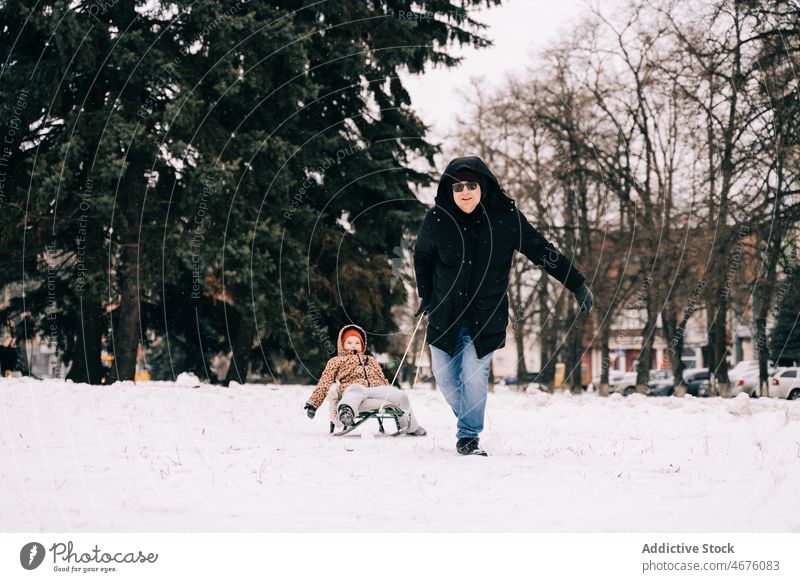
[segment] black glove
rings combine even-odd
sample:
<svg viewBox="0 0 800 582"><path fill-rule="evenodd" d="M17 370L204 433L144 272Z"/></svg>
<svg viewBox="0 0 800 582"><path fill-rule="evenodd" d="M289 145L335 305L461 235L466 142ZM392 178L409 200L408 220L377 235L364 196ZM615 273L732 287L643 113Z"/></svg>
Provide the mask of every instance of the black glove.
<svg viewBox="0 0 800 582"><path fill-rule="evenodd" d="M420 301L420 306L416 313L415 312L415 317L419 317L422 313L423 314L427 315L429 310L430 304L430 300L426 298L422 298Z"/></svg>
<svg viewBox="0 0 800 582"><path fill-rule="evenodd" d="M313 419L315 415L316 411L316 407L309 403L305 403L304 409L309 418Z"/></svg>
<svg viewBox="0 0 800 582"><path fill-rule="evenodd" d="M582 312L587 314L591 312L593 305L593 296L587 285L584 282L580 287L573 292Z"/></svg>

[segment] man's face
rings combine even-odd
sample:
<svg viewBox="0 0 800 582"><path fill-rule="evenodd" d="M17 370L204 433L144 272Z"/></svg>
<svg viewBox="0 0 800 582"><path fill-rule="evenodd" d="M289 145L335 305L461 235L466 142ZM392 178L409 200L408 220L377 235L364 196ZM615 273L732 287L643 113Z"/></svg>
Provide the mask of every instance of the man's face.
<svg viewBox="0 0 800 582"><path fill-rule="evenodd" d="M451 187L455 203L461 211L468 214L472 213L479 203L481 198L481 192L480 183L476 181L471 181L465 180L463 181L455 181ZM457 192L456 189L462 187L458 185L464 185L460 192ZM469 188L474 186L474 190Z"/></svg>

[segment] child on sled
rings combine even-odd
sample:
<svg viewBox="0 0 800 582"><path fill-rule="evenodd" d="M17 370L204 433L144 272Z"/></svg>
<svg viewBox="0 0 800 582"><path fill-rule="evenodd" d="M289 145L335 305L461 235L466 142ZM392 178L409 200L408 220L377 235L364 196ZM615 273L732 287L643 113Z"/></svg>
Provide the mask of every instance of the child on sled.
<svg viewBox="0 0 800 582"><path fill-rule="evenodd" d="M399 419L401 431L410 436L425 436L426 430L418 424L411 408L408 396L404 391L391 386L375 358L366 354L366 333L361 327L352 324L344 327L339 331L337 343L338 354L329 360L317 385L304 407L309 418L314 418L316 411L325 399L329 388L335 380L339 382L338 395L340 399L337 411L337 418L346 429L353 426L360 407L369 408L377 408L390 403L405 412Z"/></svg>

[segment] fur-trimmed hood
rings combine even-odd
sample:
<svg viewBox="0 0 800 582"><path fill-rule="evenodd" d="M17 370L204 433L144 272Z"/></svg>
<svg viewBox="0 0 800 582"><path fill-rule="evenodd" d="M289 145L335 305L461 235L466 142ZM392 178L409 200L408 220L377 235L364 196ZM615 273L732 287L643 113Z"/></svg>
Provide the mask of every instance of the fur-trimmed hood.
<svg viewBox="0 0 800 582"><path fill-rule="evenodd" d="M346 331L350 329L354 329L361 335L362 343L362 349L361 354L366 354L367 335L363 328L355 324L349 324L342 327L339 332L337 342L337 354L340 356L349 355L344 351L343 340L343 336Z"/></svg>

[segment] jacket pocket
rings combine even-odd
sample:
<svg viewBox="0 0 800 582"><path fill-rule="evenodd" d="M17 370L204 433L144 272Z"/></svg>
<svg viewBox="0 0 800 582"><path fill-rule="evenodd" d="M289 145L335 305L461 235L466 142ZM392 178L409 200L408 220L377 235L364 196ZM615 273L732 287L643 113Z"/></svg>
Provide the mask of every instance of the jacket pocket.
<svg viewBox="0 0 800 582"><path fill-rule="evenodd" d="M451 269L459 266L463 259L463 248L461 244L450 244L439 247L439 259L444 265Z"/></svg>

